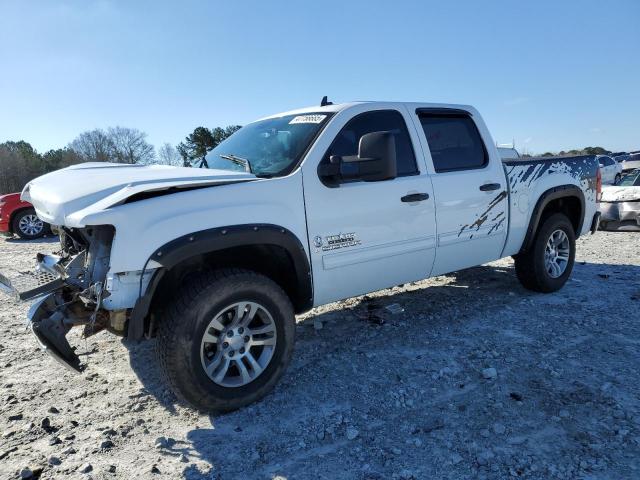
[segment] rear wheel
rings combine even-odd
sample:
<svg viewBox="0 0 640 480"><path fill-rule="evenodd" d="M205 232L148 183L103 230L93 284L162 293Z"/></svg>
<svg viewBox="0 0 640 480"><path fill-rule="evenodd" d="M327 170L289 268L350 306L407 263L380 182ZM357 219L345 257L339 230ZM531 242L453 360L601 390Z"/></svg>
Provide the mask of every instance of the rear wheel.
<svg viewBox="0 0 640 480"><path fill-rule="evenodd" d="M575 258L575 235L572 224L564 214L557 213L547 217L542 223L535 236L533 244L529 250L514 257L517 277L525 288L535 291L548 293L559 290L566 282L571 273Z"/></svg>
<svg viewBox="0 0 640 480"><path fill-rule="evenodd" d="M158 327L158 358L168 383L181 400L202 411L230 411L254 402L268 393L276 384L289 364L294 345L295 319L292 305L285 293L276 283L264 276L250 271L229 269L206 273L193 278L185 284Z"/></svg>
<svg viewBox="0 0 640 480"><path fill-rule="evenodd" d="M28 240L38 238L42 236L46 233L46 224L41 220L37 216L34 209L29 208L20 211L14 216L12 225L14 233L18 235L20 238Z"/></svg>

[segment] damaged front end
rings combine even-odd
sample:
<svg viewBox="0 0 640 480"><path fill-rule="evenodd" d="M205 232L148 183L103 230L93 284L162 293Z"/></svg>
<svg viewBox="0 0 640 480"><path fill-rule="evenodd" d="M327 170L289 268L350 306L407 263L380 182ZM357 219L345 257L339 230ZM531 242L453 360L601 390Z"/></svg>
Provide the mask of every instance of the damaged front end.
<svg viewBox="0 0 640 480"><path fill-rule="evenodd" d="M599 207L602 215L600 225L602 230L635 231L640 231L640 199L635 200L607 201L600 201Z"/></svg>
<svg viewBox="0 0 640 480"><path fill-rule="evenodd" d="M76 371L82 371L84 367L76 353L67 340L66 336L73 327L84 326L83 336L88 337L109 326L109 314L101 308L103 298L108 294L104 289L105 281L109 266L110 251L115 232L113 226L94 226L80 229L73 229L62 227L59 230L61 250L54 255L38 254L36 270L10 278L0 274L0 289L15 296L21 300L37 300L30 309L28 315L29 326L43 349L62 364Z"/></svg>

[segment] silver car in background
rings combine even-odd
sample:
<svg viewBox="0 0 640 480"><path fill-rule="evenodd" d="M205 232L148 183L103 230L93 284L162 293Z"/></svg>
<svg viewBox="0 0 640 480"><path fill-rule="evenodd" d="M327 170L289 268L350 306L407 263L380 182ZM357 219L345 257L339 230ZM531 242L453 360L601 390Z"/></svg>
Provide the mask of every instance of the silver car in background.
<svg viewBox="0 0 640 480"><path fill-rule="evenodd" d="M632 171L636 169L640 169L640 152L634 152L629 155L629 158L625 159L622 163L622 171L626 173Z"/></svg>
<svg viewBox="0 0 640 480"><path fill-rule="evenodd" d="M600 229L605 230L634 231L640 231L640 168L625 175L619 183L615 186L604 186L602 189L602 196L599 205L599 209L601 213L600 225Z"/></svg>

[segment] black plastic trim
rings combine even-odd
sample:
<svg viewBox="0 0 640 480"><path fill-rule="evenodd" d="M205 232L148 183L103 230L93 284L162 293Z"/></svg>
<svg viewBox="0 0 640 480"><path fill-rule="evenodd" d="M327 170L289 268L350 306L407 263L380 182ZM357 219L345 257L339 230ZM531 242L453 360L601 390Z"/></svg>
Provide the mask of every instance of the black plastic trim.
<svg viewBox="0 0 640 480"><path fill-rule="evenodd" d="M601 212L597 211L594 215L592 221L590 229L591 234L595 234L599 227L601 216Z"/></svg>
<svg viewBox="0 0 640 480"><path fill-rule="evenodd" d="M130 317L127 337L134 340L140 340L144 333L145 319L148 315L154 293L165 273L173 267L188 259L201 254L209 253L234 247L258 245L272 245L284 248L290 256L294 266L297 283L297 298L291 298L297 313L303 312L313 307L313 292L311 266L306 252L300 240L288 229L273 224L245 224L204 230L186 235L167 243L156 250L150 258L164 267L156 271L143 295L137 300Z"/></svg>
<svg viewBox="0 0 640 480"><path fill-rule="evenodd" d="M502 163L507 166L536 165L546 163L550 163L562 161L565 162L569 160L573 162L584 159L596 157L593 155L579 155L577 156L570 156L540 157L521 157L517 159L512 159L502 160Z"/></svg>
<svg viewBox="0 0 640 480"><path fill-rule="evenodd" d="M423 108L417 108L415 112L418 116L426 114L435 115L442 115L459 116L461 115L473 117L472 113L468 111L462 109L441 107L437 108L421 107Z"/></svg>
<svg viewBox="0 0 640 480"><path fill-rule="evenodd" d="M525 237L521 248L520 253L527 251L532 245L544 208L552 201L556 199L574 197L579 199L581 207L581 212L578 227L575 233L577 239L580 235L584 221L585 203L584 194L580 188L574 185L561 185L546 191L540 196L533 211Z"/></svg>

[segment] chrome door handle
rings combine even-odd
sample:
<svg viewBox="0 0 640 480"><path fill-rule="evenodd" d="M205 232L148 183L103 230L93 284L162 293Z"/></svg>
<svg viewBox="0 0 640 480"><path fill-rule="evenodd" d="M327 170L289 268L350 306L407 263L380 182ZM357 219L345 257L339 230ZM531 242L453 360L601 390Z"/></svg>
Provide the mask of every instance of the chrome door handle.
<svg viewBox="0 0 640 480"><path fill-rule="evenodd" d="M429 194L425 193L414 193L412 194L408 194L402 197L401 196L401 201L404 202L417 202L426 200L429 198Z"/></svg>
<svg viewBox="0 0 640 480"><path fill-rule="evenodd" d="M482 191L491 191L500 189L501 185L498 183L489 183L482 185L478 188Z"/></svg>

